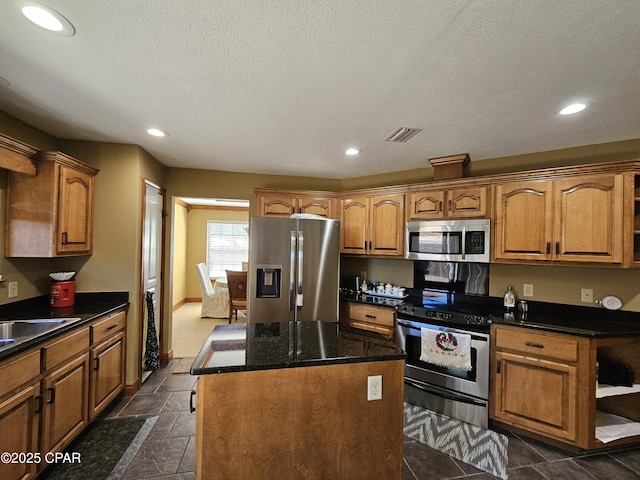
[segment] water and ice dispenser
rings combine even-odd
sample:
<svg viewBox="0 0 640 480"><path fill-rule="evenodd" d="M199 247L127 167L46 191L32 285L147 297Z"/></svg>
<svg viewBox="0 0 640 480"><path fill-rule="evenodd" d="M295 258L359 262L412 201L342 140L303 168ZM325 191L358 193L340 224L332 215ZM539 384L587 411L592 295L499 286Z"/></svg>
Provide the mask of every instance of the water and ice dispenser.
<svg viewBox="0 0 640 480"><path fill-rule="evenodd" d="M256 298L280 298L281 294L281 281L282 265L256 265Z"/></svg>

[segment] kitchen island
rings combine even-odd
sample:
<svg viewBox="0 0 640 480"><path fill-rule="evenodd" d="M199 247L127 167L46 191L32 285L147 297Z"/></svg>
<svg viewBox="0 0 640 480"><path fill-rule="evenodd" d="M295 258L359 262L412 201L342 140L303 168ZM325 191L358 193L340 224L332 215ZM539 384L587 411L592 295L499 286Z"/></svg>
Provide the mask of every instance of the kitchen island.
<svg viewBox="0 0 640 480"><path fill-rule="evenodd" d="M190 373L199 376L196 385L196 437L195 470L197 479L324 479L328 478L369 479L373 478L402 479L403 409L403 385L404 353L380 335L361 332L328 322L275 322L244 325L220 325L213 330L193 364Z"/></svg>

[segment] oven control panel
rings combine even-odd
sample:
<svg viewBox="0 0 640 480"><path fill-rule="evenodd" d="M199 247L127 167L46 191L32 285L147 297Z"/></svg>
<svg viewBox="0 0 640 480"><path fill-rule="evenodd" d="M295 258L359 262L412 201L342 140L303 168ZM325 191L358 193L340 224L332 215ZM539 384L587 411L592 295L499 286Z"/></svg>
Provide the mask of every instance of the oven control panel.
<svg viewBox="0 0 640 480"><path fill-rule="evenodd" d="M490 318L486 316L459 312L444 311L415 306L406 304L407 305L400 305L397 309L399 317L419 319L443 320L453 323L472 325L480 325L485 326L490 324Z"/></svg>

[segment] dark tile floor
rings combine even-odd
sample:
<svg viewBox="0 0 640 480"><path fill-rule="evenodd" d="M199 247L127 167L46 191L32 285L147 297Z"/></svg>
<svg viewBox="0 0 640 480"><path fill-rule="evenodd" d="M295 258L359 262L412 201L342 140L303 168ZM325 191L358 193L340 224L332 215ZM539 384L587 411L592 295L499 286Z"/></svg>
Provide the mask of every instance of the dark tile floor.
<svg viewBox="0 0 640 480"><path fill-rule="evenodd" d="M117 401L109 410L107 416L113 417L138 416L158 416L156 423L126 471L123 480L149 479L185 480L194 478L194 442L195 414L189 413L189 396L196 379L187 373L193 359L175 359L168 365L153 373L134 396ZM570 454L526 439L509 432L502 432L509 436L509 480L640 480L640 447L630 448L607 453L585 454ZM404 459L403 480L430 480L463 478L473 480L487 480L497 478L407 438L404 444Z"/></svg>

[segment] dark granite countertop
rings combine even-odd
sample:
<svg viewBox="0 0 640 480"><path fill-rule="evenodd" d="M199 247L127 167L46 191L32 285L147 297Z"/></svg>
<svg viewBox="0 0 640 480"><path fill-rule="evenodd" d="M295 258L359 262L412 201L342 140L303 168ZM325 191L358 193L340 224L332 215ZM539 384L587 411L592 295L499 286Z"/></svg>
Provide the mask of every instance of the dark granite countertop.
<svg viewBox="0 0 640 480"><path fill-rule="evenodd" d="M513 316L504 316L503 298L475 295L457 295L456 300L450 305L439 305L433 308L448 309L459 309L466 312L489 316L492 323L510 325L538 330L591 337L609 337L633 335L640 335L640 313L636 312L620 310L615 311L602 308L557 304L544 302L528 301L528 311L525 316L516 311ZM363 303L385 306L385 299L353 292L347 293L341 292L340 298L344 301ZM423 305L422 292L409 289L410 295L402 301L390 299L386 306L395 307L402 304Z"/></svg>
<svg viewBox="0 0 640 480"><path fill-rule="evenodd" d="M266 369L274 369L320 365L392 360L402 360L407 356L395 344L378 334L365 332L340 325L334 322L277 322L275 323L262 323L219 325L214 328L192 365L190 372L193 375L226 373Z"/></svg>
<svg viewBox="0 0 640 480"><path fill-rule="evenodd" d="M13 320L25 320L49 318L63 318L76 317L80 320L63 324L38 336L22 342L11 344L0 348L0 360L4 359L64 333L65 332L102 316L129 306L129 292L97 292L95 293L75 293L75 306L59 308L51 308L49 304L50 296L46 295L3 305L0 305L0 321Z"/></svg>
<svg viewBox="0 0 640 480"><path fill-rule="evenodd" d="M584 316L577 314L569 314L556 316L541 314L528 314L523 316L517 311L513 316L501 315L491 315L493 323L545 331L598 338L628 336L640 336L640 322L613 320L604 316L600 318Z"/></svg>

